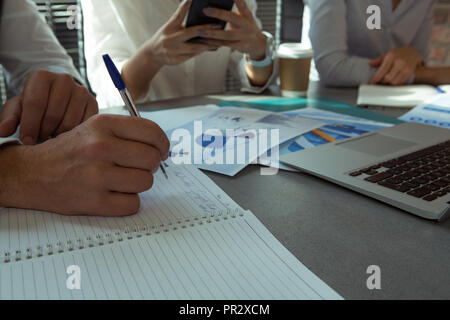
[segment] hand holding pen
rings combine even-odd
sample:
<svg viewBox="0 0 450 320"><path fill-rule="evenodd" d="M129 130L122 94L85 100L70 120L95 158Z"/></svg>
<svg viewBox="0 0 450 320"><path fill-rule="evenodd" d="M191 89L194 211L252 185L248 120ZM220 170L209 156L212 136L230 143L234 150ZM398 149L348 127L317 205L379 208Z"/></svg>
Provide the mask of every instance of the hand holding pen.
<svg viewBox="0 0 450 320"><path fill-rule="evenodd" d="M109 55L105 54L103 57L106 67L111 77L114 84L118 90L122 98L127 109L131 116L141 118L140 114L127 88L123 79ZM163 164L160 164L160 168L167 180L168 176L164 167Z"/></svg>

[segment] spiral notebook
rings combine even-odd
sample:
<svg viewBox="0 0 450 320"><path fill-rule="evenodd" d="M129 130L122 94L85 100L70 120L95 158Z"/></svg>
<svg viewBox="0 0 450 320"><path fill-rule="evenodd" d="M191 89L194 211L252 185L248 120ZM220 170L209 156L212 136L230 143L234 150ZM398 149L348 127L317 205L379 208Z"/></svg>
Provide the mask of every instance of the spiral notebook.
<svg viewBox="0 0 450 320"><path fill-rule="evenodd" d="M68 217L46 213L12 209L0 209L0 246L5 253L0 263L0 299L232 299L342 299L339 295L298 261L287 249L283 247L252 213L242 209L216 185L197 169L191 166L173 166L166 168L171 179L167 180L158 174L154 188L141 196L142 208L139 214L124 218ZM68 283L71 276L65 272L70 265L79 268L78 281L80 288L72 288Z"/></svg>

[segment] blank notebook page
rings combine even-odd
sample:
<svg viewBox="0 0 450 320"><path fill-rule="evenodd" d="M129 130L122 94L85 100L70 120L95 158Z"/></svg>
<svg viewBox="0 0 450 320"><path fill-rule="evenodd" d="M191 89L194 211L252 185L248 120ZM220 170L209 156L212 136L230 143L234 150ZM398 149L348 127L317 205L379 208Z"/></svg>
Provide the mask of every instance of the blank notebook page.
<svg viewBox="0 0 450 320"><path fill-rule="evenodd" d="M247 212L234 217L208 220L154 233L137 238L99 247L64 253L46 257L0 265L0 299L212 299L342 299L339 295L312 273L284 248L256 218L252 213ZM67 275L66 268L71 265L79 265L81 272L81 290L69 290L66 286Z"/></svg>
<svg viewBox="0 0 450 320"><path fill-rule="evenodd" d="M359 89L358 100L357 104L361 106L376 106L399 107L404 107L409 108L423 103L431 98L435 97L438 93L436 88L432 86L424 85L389 86L375 85L362 85Z"/></svg>
<svg viewBox="0 0 450 320"><path fill-rule="evenodd" d="M147 192L141 194L141 210L137 215L121 218L108 217L66 216L28 210L0 208L0 257L5 252L25 251L30 248L35 251L38 246L45 248L49 244L54 246L58 242L67 247L67 241L82 242L86 246L88 237L103 237L107 234L112 234L116 231L124 231L127 227L131 232L136 229L189 220L223 212L235 211L241 208L205 175L193 166L171 166L166 169L169 176L167 181L160 171L156 175L153 188Z"/></svg>

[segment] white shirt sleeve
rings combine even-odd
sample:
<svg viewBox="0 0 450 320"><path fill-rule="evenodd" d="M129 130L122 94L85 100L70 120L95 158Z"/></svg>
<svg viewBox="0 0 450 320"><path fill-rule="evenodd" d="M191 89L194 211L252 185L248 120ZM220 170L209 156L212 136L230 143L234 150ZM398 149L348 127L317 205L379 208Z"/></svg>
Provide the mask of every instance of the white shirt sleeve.
<svg viewBox="0 0 450 320"><path fill-rule="evenodd" d="M93 89L97 94L100 109L108 107L122 106L123 102L112 82L102 60L102 55L107 53L111 56L120 71L127 61L138 51L140 47L154 35L157 31L173 14L180 3L176 0L136 0L132 1L116 0L81 0L85 22L85 48L89 80ZM250 85L245 69L245 58L241 53L222 48L216 52L205 53L177 66L164 66L153 79L149 88L148 94L137 102L142 102L183 97L222 91L224 89L227 67L241 82L243 87L254 92L260 92L266 88L255 88ZM256 14L256 0L247 0L252 12Z"/></svg>
<svg viewBox="0 0 450 320"><path fill-rule="evenodd" d="M25 79L32 72L38 70L46 70L57 73L66 73L71 75L82 84L83 80L74 66L70 57L59 43L52 31L37 10L37 6L29 0L4 0L0 29L0 60L5 70L5 74L8 90L8 96L14 96L18 94L22 91Z"/></svg>
<svg viewBox="0 0 450 320"><path fill-rule="evenodd" d="M276 61L274 61L274 66L272 74L267 82L264 86L260 87L252 86L248 77L246 70L246 60L244 54L237 51L232 51L230 62L230 70L234 77L240 80L241 84L241 89L243 92L256 93L256 94L261 93L274 83L278 74L278 70ZM262 25L261 21L257 17L257 4L255 0L246 0L248 6L251 11L256 19L258 25L262 30Z"/></svg>
<svg viewBox="0 0 450 320"><path fill-rule="evenodd" d="M138 17L141 16L134 11L139 11L139 2L133 4L133 1L91 0L81 0L85 22L84 32L85 34L85 49L89 80L93 90L97 93L99 102L101 102L100 108L123 106L123 102L108 73L105 68L102 58L102 54L109 54L113 60L118 70L122 70L123 66L134 54L139 48L131 38L133 35L126 33L127 27L121 17L136 17L134 22L137 25L142 25Z"/></svg>
<svg viewBox="0 0 450 320"><path fill-rule="evenodd" d="M20 144L20 140L18 138L10 137L8 138L0 138L0 147L5 146L3 145L14 144Z"/></svg>

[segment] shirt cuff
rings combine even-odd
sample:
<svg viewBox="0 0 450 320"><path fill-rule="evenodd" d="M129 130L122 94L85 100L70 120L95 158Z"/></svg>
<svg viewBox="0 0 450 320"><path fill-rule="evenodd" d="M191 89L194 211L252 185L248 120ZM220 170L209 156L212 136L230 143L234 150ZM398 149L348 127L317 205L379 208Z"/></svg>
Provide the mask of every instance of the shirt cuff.
<svg viewBox="0 0 450 320"><path fill-rule="evenodd" d="M0 149L2 146L11 145L20 145L22 144L19 138L19 127L16 132L11 136L6 138L0 138Z"/></svg>
<svg viewBox="0 0 450 320"><path fill-rule="evenodd" d="M50 66L46 68L44 68L48 71L59 74L67 74L73 77L76 82L83 86L87 86L85 81L81 76L78 71L70 67L60 66Z"/></svg>
<svg viewBox="0 0 450 320"><path fill-rule="evenodd" d="M7 95L9 99L18 95L23 91L24 85L26 78L34 72L41 70L43 70L59 74L67 74L73 77L73 79L81 85L86 87L86 83L77 70L69 66L53 65L55 66L45 66L35 65L27 71L25 75L22 76L22 80L19 82L15 82L10 84L7 89L8 89Z"/></svg>

